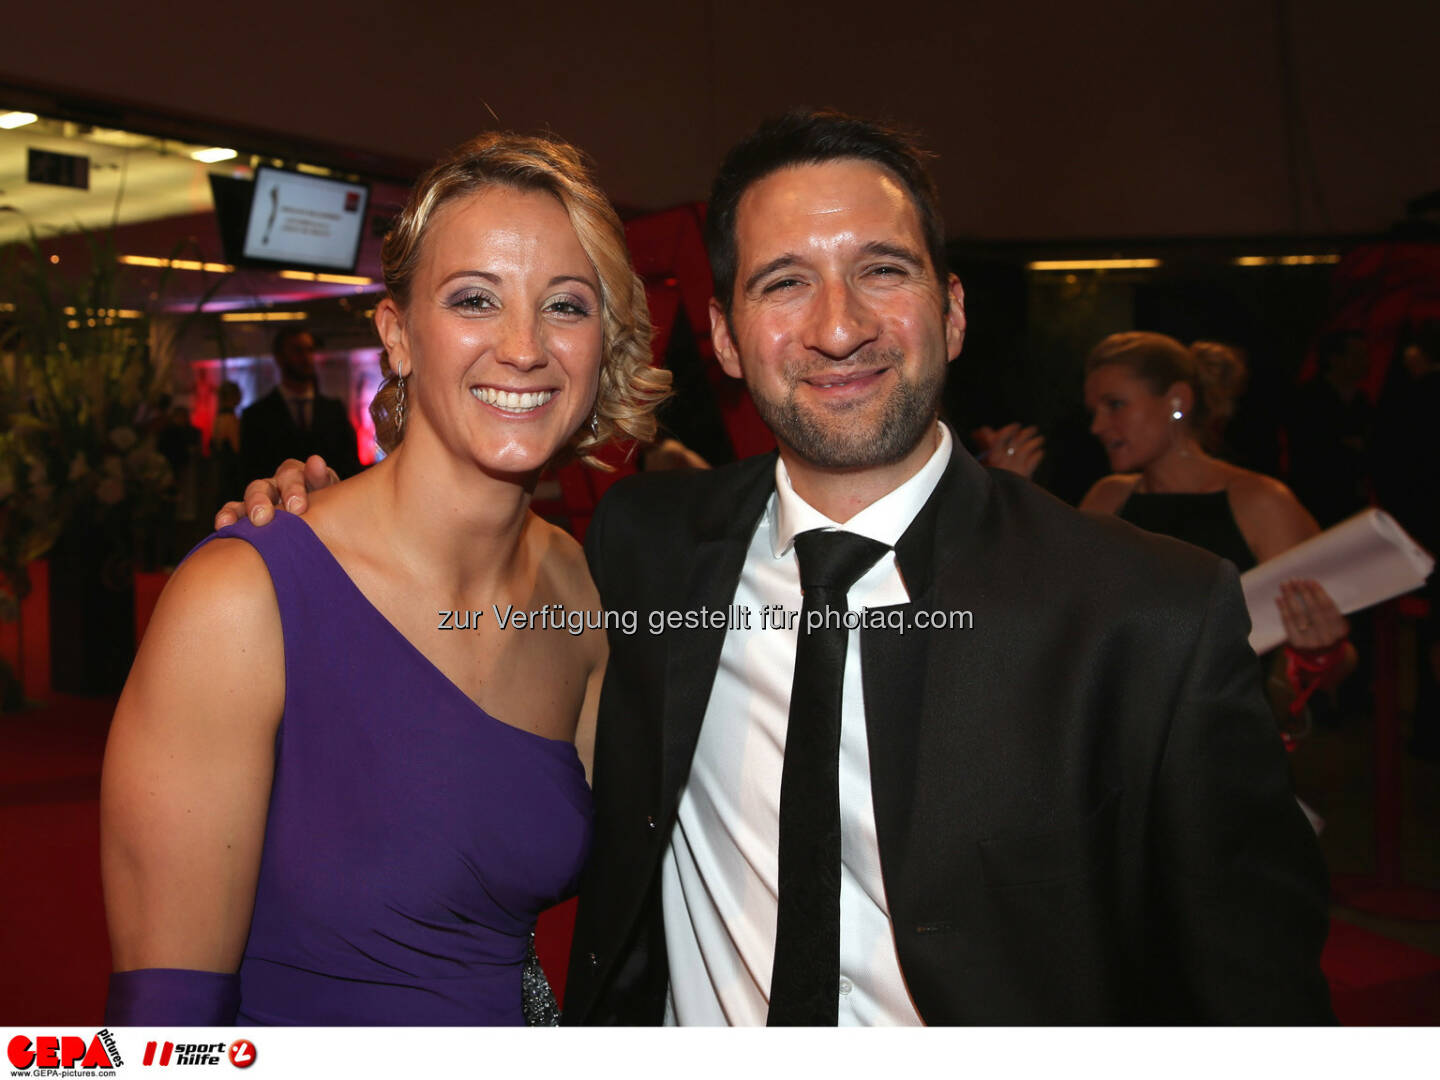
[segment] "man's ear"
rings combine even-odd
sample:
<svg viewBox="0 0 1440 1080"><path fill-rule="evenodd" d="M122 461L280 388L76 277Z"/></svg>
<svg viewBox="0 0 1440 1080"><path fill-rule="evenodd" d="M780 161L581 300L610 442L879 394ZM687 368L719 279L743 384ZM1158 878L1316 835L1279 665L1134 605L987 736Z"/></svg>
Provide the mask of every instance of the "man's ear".
<svg viewBox="0 0 1440 1080"><path fill-rule="evenodd" d="M378 335L386 351L391 371L399 375L408 376L412 369L404 327L403 313L389 296L376 305L374 321Z"/></svg>
<svg viewBox="0 0 1440 1080"><path fill-rule="evenodd" d="M966 330L965 301L964 290L957 276L952 273L948 277L946 286L949 303L945 318L945 329L948 360L953 361L960 353L962 349Z"/></svg>
<svg viewBox="0 0 1440 1080"><path fill-rule="evenodd" d="M712 345L721 366L727 375L738 379L743 377L738 350L734 342L726 315L718 300L712 297L709 302L709 310Z"/></svg>

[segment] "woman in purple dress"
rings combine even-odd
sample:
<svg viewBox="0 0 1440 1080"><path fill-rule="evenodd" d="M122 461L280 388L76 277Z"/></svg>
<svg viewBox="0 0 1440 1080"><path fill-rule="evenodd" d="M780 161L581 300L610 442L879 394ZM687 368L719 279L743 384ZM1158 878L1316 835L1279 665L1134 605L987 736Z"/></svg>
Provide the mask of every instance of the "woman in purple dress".
<svg viewBox="0 0 1440 1080"><path fill-rule="evenodd" d="M382 250L388 296L375 309L388 377L373 407L385 461L315 497L303 518L282 513L263 531L243 521L212 536L179 568L160 601L113 719L102 784L102 865L114 966L107 1022L122 1024L521 1024L523 972L536 914L573 891L590 842L591 807L586 775L606 649L597 596L578 544L528 510L540 470L567 454L587 460L612 437L648 439L667 375L651 368L644 287L631 269L620 223L576 149L549 139L486 134L459 148L421 179ZM505 613L542 611L549 617L519 622Z"/></svg>

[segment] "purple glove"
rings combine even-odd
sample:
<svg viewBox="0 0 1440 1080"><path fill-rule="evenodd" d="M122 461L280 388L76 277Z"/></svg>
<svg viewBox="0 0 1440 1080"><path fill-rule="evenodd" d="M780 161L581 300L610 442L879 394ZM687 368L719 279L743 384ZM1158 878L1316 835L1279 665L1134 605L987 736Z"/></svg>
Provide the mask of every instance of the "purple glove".
<svg viewBox="0 0 1440 1080"><path fill-rule="evenodd" d="M108 1025L121 1026L234 1026L241 996L239 975L184 969L155 968L111 973L104 1023Z"/></svg>

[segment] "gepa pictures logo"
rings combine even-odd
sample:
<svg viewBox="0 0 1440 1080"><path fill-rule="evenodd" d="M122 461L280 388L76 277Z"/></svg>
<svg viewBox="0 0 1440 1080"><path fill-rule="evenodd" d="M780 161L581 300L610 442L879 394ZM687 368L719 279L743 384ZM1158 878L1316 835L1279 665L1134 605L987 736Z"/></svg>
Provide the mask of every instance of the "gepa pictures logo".
<svg viewBox="0 0 1440 1080"><path fill-rule="evenodd" d="M87 1041L82 1036L68 1035L40 1035L33 1038L26 1035L15 1035L7 1045L7 1057L12 1067L18 1071L61 1069L113 1069L124 1063L113 1036L107 1029L101 1029Z"/></svg>

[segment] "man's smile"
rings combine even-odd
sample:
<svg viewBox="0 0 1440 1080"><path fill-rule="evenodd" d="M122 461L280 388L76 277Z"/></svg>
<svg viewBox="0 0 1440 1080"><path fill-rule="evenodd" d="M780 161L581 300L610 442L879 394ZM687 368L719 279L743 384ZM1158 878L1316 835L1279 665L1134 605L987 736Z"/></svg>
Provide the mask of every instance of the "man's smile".
<svg viewBox="0 0 1440 1080"><path fill-rule="evenodd" d="M862 395L874 388L882 377L892 369L888 366L880 366L842 372L824 371L801 377L798 381L815 391L819 392L827 399L848 399Z"/></svg>

